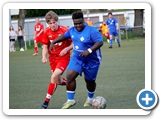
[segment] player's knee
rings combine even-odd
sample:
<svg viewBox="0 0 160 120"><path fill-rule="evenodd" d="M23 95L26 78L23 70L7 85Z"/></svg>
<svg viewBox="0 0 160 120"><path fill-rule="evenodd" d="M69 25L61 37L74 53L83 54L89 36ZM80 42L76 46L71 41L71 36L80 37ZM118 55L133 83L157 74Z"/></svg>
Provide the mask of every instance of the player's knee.
<svg viewBox="0 0 160 120"><path fill-rule="evenodd" d="M69 82L73 80L74 79L72 75L70 74L68 74L66 78L67 78L67 82Z"/></svg>
<svg viewBox="0 0 160 120"><path fill-rule="evenodd" d="M51 82L53 83L60 84L60 82L58 80L58 76L54 74L52 74L51 77Z"/></svg>

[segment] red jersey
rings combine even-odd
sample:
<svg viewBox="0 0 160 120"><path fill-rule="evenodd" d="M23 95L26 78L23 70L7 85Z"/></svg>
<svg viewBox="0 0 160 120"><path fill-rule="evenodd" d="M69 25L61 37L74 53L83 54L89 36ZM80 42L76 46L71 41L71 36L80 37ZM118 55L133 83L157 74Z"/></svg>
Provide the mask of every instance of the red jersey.
<svg viewBox="0 0 160 120"><path fill-rule="evenodd" d="M68 29L67 27L61 26L59 25L57 30L55 31L51 30L51 28L49 27L46 28L43 35L42 44L48 45L48 49L49 48L52 41L62 34L64 34ZM66 40L55 44L54 49L51 49L53 50L48 52L48 53L53 56L58 57L70 57L70 51L67 52L66 55L62 56L59 55L62 50L67 47L71 45L71 40L69 39Z"/></svg>
<svg viewBox="0 0 160 120"><path fill-rule="evenodd" d="M44 30L44 25L41 23L36 24L34 27L35 32L36 30L36 36L43 28Z"/></svg>

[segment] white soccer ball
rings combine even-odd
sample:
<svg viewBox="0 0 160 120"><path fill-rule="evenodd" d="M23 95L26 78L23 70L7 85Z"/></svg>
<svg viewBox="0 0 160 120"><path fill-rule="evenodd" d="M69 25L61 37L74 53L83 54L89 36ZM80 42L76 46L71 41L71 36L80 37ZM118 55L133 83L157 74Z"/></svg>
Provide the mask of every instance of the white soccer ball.
<svg viewBox="0 0 160 120"><path fill-rule="evenodd" d="M92 107L95 109L105 109L107 105L106 99L105 98L101 96L98 96L94 98L92 102Z"/></svg>

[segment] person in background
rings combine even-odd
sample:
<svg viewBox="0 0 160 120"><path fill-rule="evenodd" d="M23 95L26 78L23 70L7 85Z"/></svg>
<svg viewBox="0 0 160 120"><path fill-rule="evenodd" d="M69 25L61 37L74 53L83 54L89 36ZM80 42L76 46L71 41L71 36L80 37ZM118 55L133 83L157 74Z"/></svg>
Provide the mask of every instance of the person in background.
<svg viewBox="0 0 160 120"><path fill-rule="evenodd" d="M70 60L70 51L72 48L72 43L70 39L66 39L66 41L60 42L55 45L55 49L51 50L49 50L49 48L51 44L54 40L55 39L62 34L64 34L68 29L69 28L59 25L58 24L58 16L55 12L51 11L50 10L47 14L46 12L45 19L46 21L49 26L49 27L46 28L44 32L42 42L43 46L42 55L42 63L44 63L44 65L47 61L47 57L46 59L47 54L49 54L49 59L51 71L52 72L51 76L51 80L48 86L47 93L44 101L41 107L45 109L48 107L50 100L55 91L56 91L57 85L60 85L65 86L66 84L66 79L61 76L64 72L66 68L67 67Z"/></svg>
<svg viewBox="0 0 160 120"><path fill-rule="evenodd" d="M10 26L9 30L9 34L10 44L10 52L15 52L14 46L16 37L17 36L15 31L14 30L13 26Z"/></svg>
<svg viewBox="0 0 160 120"><path fill-rule="evenodd" d="M24 45L24 37L26 34L23 28L21 27L23 26L19 26L17 31L16 32L19 45L20 51L24 51L24 47L23 49Z"/></svg>
<svg viewBox="0 0 160 120"><path fill-rule="evenodd" d="M110 39L110 36L108 27L104 21L103 23L99 28L99 30L103 31L102 32L102 36L106 37L108 43Z"/></svg>
<svg viewBox="0 0 160 120"><path fill-rule="evenodd" d="M93 26L93 22L91 21L89 17L88 17L86 22L89 26Z"/></svg>
<svg viewBox="0 0 160 120"><path fill-rule="evenodd" d="M39 21L39 18L36 18L36 21L35 19L36 23L34 27L34 52L33 56L39 55L38 54L38 43L40 42L41 43L43 36L44 29L44 25Z"/></svg>
<svg viewBox="0 0 160 120"><path fill-rule="evenodd" d="M122 46L120 45L120 41L118 37L118 31L119 27L118 22L114 17L113 19L112 13L108 13L108 19L106 20L106 24L107 24L109 28L110 40L110 44L109 48L112 48L113 36L115 36L115 38L118 44L118 47Z"/></svg>

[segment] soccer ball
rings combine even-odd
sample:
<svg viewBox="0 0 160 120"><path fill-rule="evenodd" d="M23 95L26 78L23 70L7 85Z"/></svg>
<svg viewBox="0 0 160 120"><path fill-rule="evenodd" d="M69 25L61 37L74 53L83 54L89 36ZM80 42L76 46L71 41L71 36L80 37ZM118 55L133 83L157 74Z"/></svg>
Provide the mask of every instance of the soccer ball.
<svg viewBox="0 0 160 120"><path fill-rule="evenodd" d="M95 109L105 109L107 104L107 103L105 98L101 96L98 96L94 98L92 102L92 107Z"/></svg>

